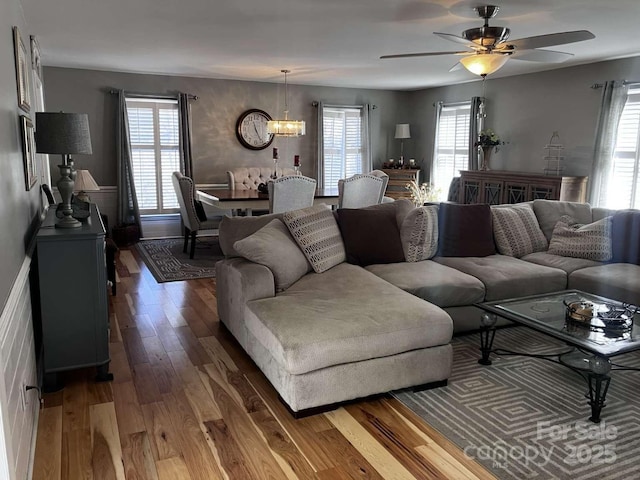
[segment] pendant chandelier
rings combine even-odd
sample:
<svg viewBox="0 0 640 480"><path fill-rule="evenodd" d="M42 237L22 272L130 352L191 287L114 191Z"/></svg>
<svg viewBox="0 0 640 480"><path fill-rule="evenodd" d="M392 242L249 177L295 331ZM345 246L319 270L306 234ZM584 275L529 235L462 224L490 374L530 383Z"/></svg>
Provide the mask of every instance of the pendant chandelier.
<svg viewBox="0 0 640 480"><path fill-rule="evenodd" d="M280 120L271 120L267 122L267 133L276 135L277 136L300 136L305 135L305 121L293 120L288 119L288 103L287 78L287 74L291 72L288 70L280 70L284 74L285 82L285 97L284 119Z"/></svg>

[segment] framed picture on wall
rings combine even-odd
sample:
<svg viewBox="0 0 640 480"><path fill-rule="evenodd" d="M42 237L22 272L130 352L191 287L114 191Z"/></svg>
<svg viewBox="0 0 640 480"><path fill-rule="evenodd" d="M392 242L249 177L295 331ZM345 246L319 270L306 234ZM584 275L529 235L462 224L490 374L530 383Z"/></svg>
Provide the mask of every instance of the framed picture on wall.
<svg viewBox="0 0 640 480"><path fill-rule="evenodd" d="M32 68L37 78L42 82L43 78L40 49L38 42L35 36L31 35L30 38L31 56L31 60Z"/></svg>
<svg viewBox="0 0 640 480"><path fill-rule="evenodd" d="M34 128L31 119L23 115L20 116L22 136L23 158L26 190L29 191L36 182L37 176L37 171L35 159L35 149Z"/></svg>
<svg viewBox="0 0 640 480"><path fill-rule="evenodd" d="M27 112L30 110L30 98L28 74L29 70L28 53L22 39L17 26L13 26L14 40L14 45L16 69L16 75L18 99L18 104L21 109Z"/></svg>

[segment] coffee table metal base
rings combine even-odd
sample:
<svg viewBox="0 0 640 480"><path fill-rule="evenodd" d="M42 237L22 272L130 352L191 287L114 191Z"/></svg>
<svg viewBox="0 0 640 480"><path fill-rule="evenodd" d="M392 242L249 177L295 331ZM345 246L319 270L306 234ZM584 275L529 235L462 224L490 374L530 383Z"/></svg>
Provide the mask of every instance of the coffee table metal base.
<svg viewBox="0 0 640 480"><path fill-rule="evenodd" d="M574 347L567 351L544 355L498 349L493 349L493 343L495 338L497 315L485 312L481 315L480 342L481 357L477 362L482 365L492 365L490 357L491 353L502 355L512 355L525 356L550 361L564 366L579 374L587 382L589 404L591 408L591 415L588 420L599 424L602 409L605 405L605 401L611 379L609 373L612 369L631 370L639 370L634 368L626 367L612 368L609 358L584 352Z"/></svg>

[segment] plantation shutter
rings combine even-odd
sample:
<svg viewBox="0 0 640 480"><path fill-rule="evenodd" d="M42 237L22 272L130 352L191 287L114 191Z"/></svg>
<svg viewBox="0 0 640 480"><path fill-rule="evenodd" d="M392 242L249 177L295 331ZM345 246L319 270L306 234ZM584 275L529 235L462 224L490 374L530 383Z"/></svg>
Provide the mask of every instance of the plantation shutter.
<svg viewBox="0 0 640 480"><path fill-rule="evenodd" d="M435 188L441 191L441 200L446 200L449 186L453 177L458 176L460 170L468 169L470 113L471 109L470 102L466 102L462 104L450 105L441 104L437 122L437 126L433 166L432 182Z"/></svg>
<svg viewBox="0 0 640 480"><path fill-rule="evenodd" d="M640 147L640 87L629 88L627 100L618 126L616 142L608 185L604 194L603 204L608 208L640 208L640 163L639 159Z"/></svg>

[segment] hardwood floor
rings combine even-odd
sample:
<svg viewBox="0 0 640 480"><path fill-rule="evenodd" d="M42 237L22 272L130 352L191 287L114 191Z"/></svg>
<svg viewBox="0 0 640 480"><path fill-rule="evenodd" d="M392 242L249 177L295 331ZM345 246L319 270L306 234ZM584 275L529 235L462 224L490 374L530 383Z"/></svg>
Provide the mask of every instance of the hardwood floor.
<svg viewBox="0 0 640 480"><path fill-rule="evenodd" d="M111 370L115 377L112 383L94 383L94 368L65 373L65 389L45 396L39 420L33 479L118 479L191 480L307 479L330 480L355 479L486 479L494 477L392 397L352 404L324 414L295 420L281 404L274 389L217 319L214 279L158 284L133 249L122 249L117 262L118 296L110 298L111 338Z"/></svg>

